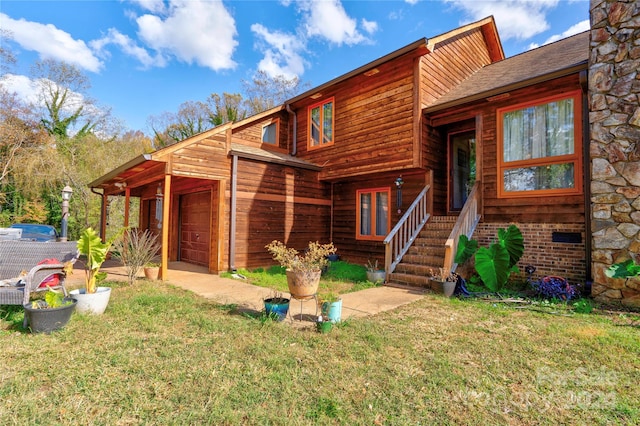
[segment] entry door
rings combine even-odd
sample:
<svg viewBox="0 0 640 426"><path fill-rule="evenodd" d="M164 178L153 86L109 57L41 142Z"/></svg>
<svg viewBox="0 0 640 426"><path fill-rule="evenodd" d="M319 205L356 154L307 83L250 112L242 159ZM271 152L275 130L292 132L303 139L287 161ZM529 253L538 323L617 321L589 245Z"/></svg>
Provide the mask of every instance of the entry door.
<svg viewBox="0 0 640 426"><path fill-rule="evenodd" d="M181 261L208 267L209 261L211 234L211 192L208 191L185 194L180 196L180 226L179 257Z"/></svg>
<svg viewBox="0 0 640 426"><path fill-rule="evenodd" d="M465 132L455 133L449 134L450 160L449 171L450 169L449 194L449 207L450 211L460 211L464 205L475 180L475 131L467 131Z"/></svg>

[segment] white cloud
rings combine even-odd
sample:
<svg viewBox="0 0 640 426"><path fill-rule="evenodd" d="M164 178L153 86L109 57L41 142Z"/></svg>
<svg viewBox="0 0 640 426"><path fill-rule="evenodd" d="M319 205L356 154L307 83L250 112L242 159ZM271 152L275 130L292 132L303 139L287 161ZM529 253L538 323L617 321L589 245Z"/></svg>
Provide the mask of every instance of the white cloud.
<svg viewBox="0 0 640 426"><path fill-rule="evenodd" d="M558 5L559 0L515 0L489 1L467 0L443 0L455 8L464 11L469 18L466 22L476 21L493 14L502 40L513 39L526 39L547 30L550 26L546 19L546 13Z"/></svg>
<svg viewBox="0 0 640 426"><path fill-rule="evenodd" d="M419 0L405 0L405 2L411 5L413 5L417 4Z"/></svg>
<svg viewBox="0 0 640 426"><path fill-rule="evenodd" d="M105 56L108 56L108 52L105 51L105 47L110 44L113 44L119 47L123 52L139 61L145 69L155 66L159 67L163 67L167 64L165 58L160 55L153 57L143 48L137 45L136 42L126 35L120 33L118 30L111 28L106 36L100 39L92 41L88 44L97 52L99 52Z"/></svg>
<svg viewBox="0 0 640 426"><path fill-rule="evenodd" d="M586 31L590 29L590 24L589 20L583 20L572 26L561 34L553 35L543 42L542 44L532 43L529 45L529 49L532 49L563 39L582 32Z"/></svg>
<svg viewBox="0 0 640 426"><path fill-rule="evenodd" d="M216 70L231 69L235 68L236 64L232 58L233 53L238 43L234 38L237 34L234 19L224 7L222 2L214 2L199 0L171 0L168 9L162 15L146 14L135 19L139 27L138 35L148 46L163 55L171 55L189 64L194 63Z"/></svg>
<svg viewBox="0 0 640 426"><path fill-rule="evenodd" d="M270 76L284 75L288 78L301 75L304 73L306 63L301 54L305 49L305 44L300 38L292 34L288 34L276 31L270 31L261 24L252 24L251 29L258 39L258 45L264 43L268 47L262 47L260 50L264 51L264 58L258 63L258 69L264 71Z"/></svg>
<svg viewBox="0 0 640 426"><path fill-rule="evenodd" d="M45 108L43 96L47 96L48 90L43 90L43 87L55 87L57 84L47 79L37 79L35 80L23 75L6 74L0 80L0 84L10 93L14 93L24 102L37 108ZM90 113L95 113L99 111L95 106L86 104L84 96L81 94L70 90L63 107L63 111L70 113L74 112L79 106L84 105Z"/></svg>
<svg viewBox="0 0 640 426"><path fill-rule="evenodd" d="M15 93L18 98L29 104L37 104L38 102L39 88L32 79L23 75L5 74L0 80L0 84L10 93Z"/></svg>
<svg viewBox="0 0 640 426"><path fill-rule="evenodd" d="M167 9L166 10L165 4L163 0L129 0L130 2L138 5L139 7L152 13L161 14L165 13Z"/></svg>
<svg viewBox="0 0 640 426"><path fill-rule="evenodd" d="M378 30L378 26L377 22L373 21L369 21L363 18L361 21L361 24L363 28L368 34L372 34L376 32Z"/></svg>
<svg viewBox="0 0 640 426"><path fill-rule="evenodd" d="M336 0L316 1L304 0L298 3L300 8L304 15L304 28L308 36L318 36L326 39L338 45L346 44L351 45L368 41L357 29L357 21L347 15L340 1Z"/></svg>
<svg viewBox="0 0 640 426"><path fill-rule="evenodd" d="M74 40L70 34L57 28L53 25L27 21L23 19L15 20L4 14L0 13L0 21L2 21L2 28L11 32L13 40L25 49L37 52L41 59L51 59L68 63L92 72L98 72L103 67L102 63L82 40Z"/></svg>

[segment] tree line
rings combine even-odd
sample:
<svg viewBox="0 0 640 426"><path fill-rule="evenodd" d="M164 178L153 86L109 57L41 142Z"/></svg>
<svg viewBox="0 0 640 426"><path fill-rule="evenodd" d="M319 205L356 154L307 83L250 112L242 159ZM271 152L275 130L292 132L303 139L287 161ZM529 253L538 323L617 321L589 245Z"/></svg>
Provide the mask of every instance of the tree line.
<svg viewBox="0 0 640 426"><path fill-rule="evenodd" d="M147 119L151 135L125 128L109 109L89 96L91 85L89 78L74 65L49 59L39 60L32 65L30 78L37 86L37 101L28 102L9 90L4 81L12 76L11 71L16 63L16 57L5 42L11 36L6 31L0 30L0 124L0 228L21 222L50 224L59 228L61 221L61 190L67 184L73 189L68 226L70 239L76 239L85 227L98 227L100 219L100 197L90 191L88 183L136 156L168 146L227 122L240 120L278 105L297 94L306 86L297 78L271 77L259 71L251 81L242 81L244 94L236 93L209 94L205 101L188 101L179 106L177 112L165 112Z"/></svg>

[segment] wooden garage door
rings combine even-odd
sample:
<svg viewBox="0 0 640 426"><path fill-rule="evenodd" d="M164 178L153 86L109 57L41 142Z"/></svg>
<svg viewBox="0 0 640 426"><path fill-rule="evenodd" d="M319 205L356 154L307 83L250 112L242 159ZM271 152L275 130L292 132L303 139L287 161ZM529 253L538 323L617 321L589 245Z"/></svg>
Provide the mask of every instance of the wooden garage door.
<svg viewBox="0 0 640 426"><path fill-rule="evenodd" d="M210 227L211 219L211 191L184 194L180 198L180 239L179 244L180 260L186 262L209 267L209 256L211 232Z"/></svg>

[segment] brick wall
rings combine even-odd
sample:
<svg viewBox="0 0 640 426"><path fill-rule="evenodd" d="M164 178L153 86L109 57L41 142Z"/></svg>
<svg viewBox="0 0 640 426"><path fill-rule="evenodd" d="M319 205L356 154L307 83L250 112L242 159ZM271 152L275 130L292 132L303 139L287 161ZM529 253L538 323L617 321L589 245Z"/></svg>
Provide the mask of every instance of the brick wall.
<svg viewBox="0 0 640 426"><path fill-rule="evenodd" d="M525 252L518 265L524 277L524 267L531 264L537 268L536 273L538 277L549 275L557 275L566 278L573 284L584 285L586 275L585 250L585 226L581 224L518 223L514 223L524 236ZM479 223L473 238L478 240L481 247L487 247L493 242L497 240L498 228L506 229L511 223ZM579 234L580 243L569 242L553 242L553 236L555 232L558 237L566 236L570 234Z"/></svg>

